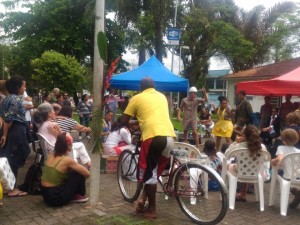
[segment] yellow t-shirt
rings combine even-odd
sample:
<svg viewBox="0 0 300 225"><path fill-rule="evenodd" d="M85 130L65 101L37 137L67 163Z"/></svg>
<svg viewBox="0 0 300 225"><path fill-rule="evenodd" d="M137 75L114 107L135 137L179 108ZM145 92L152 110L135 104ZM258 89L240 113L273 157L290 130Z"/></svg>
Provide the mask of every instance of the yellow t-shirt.
<svg viewBox="0 0 300 225"><path fill-rule="evenodd" d="M141 93L136 95L130 100L128 105L124 113L130 116L136 116L139 123L142 134L142 139L145 140L152 138L156 136L164 136L175 137L174 128L172 124L169 116L168 103L166 97L162 94L153 88L148 88Z"/></svg>

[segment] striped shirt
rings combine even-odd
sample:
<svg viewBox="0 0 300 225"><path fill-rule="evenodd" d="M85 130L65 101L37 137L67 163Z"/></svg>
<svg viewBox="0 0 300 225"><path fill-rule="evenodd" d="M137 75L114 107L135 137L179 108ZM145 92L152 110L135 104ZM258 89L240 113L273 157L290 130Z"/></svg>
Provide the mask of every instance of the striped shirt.
<svg viewBox="0 0 300 225"><path fill-rule="evenodd" d="M60 127L63 132L69 132L78 124L77 121L71 118L67 118L67 117L65 118L57 118L52 122L56 122Z"/></svg>
<svg viewBox="0 0 300 225"><path fill-rule="evenodd" d="M87 116L91 114L91 106L89 102L84 102L82 101L78 103L77 109L79 114L83 114L83 115Z"/></svg>

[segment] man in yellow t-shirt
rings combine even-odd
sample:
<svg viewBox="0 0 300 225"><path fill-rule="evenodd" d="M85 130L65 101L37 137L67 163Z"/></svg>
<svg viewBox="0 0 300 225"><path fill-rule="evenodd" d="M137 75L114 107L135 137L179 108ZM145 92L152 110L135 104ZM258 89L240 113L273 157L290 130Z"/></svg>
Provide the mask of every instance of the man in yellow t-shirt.
<svg viewBox="0 0 300 225"><path fill-rule="evenodd" d="M145 218L156 218L156 198L155 200L158 177L160 176L166 167L169 161L170 152L174 143L175 132L169 116L168 103L166 97L161 93L154 89L154 82L150 77L146 77L141 80L141 87L142 93L136 95L130 100L128 105L123 114L114 125L112 128L113 131L114 126L120 126L124 125L129 121L131 117L135 116L139 123L142 134L142 141L139 161L138 178L139 182L144 182L144 186L143 193L137 204L136 209L137 212L142 214ZM146 211L144 208L145 202L148 197L149 207Z"/></svg>

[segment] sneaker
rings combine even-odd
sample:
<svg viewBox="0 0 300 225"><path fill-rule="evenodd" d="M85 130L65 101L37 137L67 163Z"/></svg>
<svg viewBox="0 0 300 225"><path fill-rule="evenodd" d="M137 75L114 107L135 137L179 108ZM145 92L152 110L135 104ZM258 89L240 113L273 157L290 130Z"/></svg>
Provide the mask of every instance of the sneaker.
<svg viewBox="0 0 300 225"><path fill-rule="evenodd" d="M82 140L82 136L78 136L80 137L77 139Z"/></svg>
<svg viewBox="0 0 300 225"><path fill-rule="evenodd" d="M73 203L83 203L88 201L90 199L88 197L77 194L76 194L73 199L73 200L70 201Z"/></svg>

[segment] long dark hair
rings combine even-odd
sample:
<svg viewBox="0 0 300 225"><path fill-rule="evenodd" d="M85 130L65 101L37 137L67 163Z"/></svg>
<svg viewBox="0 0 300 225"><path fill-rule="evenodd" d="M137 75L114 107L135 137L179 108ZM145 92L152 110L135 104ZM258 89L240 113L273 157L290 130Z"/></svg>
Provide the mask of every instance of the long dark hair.
<svg viewBox="0 0 300 225"><path fill-rule="evenodd" d="M66 138L66 132L64 132L60 134L57 137L57 138L54 149L54 155L55 157L60 156L61 156L65 155L68 150L68 144Z"/></svg>
<svg viewBox="0 0 300 225"><path fill-rule="evenodd" d="M254 160L258 157L260 157L262 149L261 144L261 142L258 130L255 126L250 124L251 125L248 125L244 128L243 133L247 142L247 146L250 153L250 157L254 159Z"/></svg>

